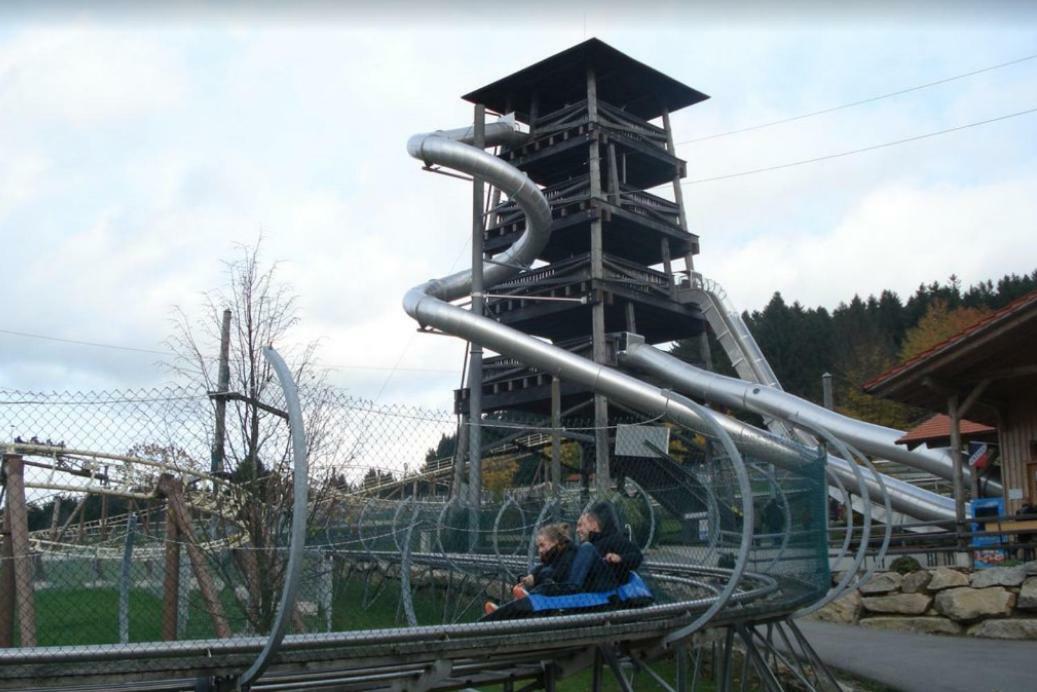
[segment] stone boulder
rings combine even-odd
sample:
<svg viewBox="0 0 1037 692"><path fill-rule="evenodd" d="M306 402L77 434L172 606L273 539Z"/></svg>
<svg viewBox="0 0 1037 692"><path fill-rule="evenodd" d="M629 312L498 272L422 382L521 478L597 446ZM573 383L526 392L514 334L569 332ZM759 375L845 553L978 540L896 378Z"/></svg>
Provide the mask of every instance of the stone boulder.
<svg viewBox="0 0 1037 692"><path fill-rule="evenodd" d="M947 618L941 617L902 617L876 616L862 619L859 624L863 627L902 632L924 634L939 634L956 635L961 634L963 629L961 625Z"/></svg>
<svg viewBox="0 0 1037 692"><path fill-rule="evenodd" d="M1026 574L1030 576L1037 576L1037 560L1024 563L1023 569Z"/></svg>
<svg viewBox="0 0 1037 692"><path fill-rule="evenodd" d="M1016 607L1020 609L1033 610L1037 610L1037 577L1029 577L1023 584L1019 592Z"/></svg>
<svg viewBox="0 0 1037 692"><path fill-rule="evenodd" d="M810 618L821 621L842 624L852 624L858 621L862 606L861 596L855 591L850 591L812 614Z"/></svg>
<svg viewBox="0 0 1037 692"><path fill-rule="evenodd" d="M859 587L859 591L864 595L888 593L896 590L901 586L902 576L894 572L886 572L873 575L869 580Z"/></svg>
<svg viewBox="0 0 1037 692"><path fill-rule="evenodd" d="M956 621L965 622L986 616L1005 616L1009 614L1016 596L1002 587L994 587L983 589L975 589L967 587L960 587L942 591L935 596L935 607L942 614Z"/></svg>
<svg viewBox="0 0 1037 692"><path fill-rule="evenodd" d="M908 574L903 577L900 588L903 593L908 594L921 593L930 582L933 576L926 570L919 570Z"/></svg>
<svg viewBox="0 0 1037 692"><path fill-rule="evenodd" d="M944 567L940 567L932 572L932 577L927 587L929 591L938 591L951 588L969 586L969 577L961 572Z"/></svg>
<svg viewBox="0 0 1037 692"><path fill-rule="evenodd" d="M969 628L967 632L968 636L1004 639L1031 640L1037 640L1037 619L1030 619L1012 618L1014 619L990 620L979 623Z"/></svg>
<svg viewBox="0 0 1037 692"><path fill-rule="evenodd" d="M930 596L918 593L905 594L900 593L871 597L862 598L862 605L868 611L876 613L887 613L909 615L920 615L926 612L932 600Z"/></svg>
<svg viewBox="0 0 1037 692"><path fill-rule="evenodd" d="M979 570L975 571L972 575L970 581L970 585L974 588L985 588L995 586L1018 586L1023 583L1026 576L1023 566L1016 567L997 567Z"/></svg>

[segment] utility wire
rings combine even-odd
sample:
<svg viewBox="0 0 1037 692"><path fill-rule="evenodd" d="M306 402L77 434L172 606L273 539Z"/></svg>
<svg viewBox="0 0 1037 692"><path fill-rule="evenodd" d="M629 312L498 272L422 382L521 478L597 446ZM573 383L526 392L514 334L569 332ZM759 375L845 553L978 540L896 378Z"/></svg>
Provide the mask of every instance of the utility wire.
<svg viewBox="0 0 1037 692"><path fill-rule="evenodd" d="M144 353L164 355L170 355L170 352L158 350L87 341L70 339L32 333L28 333L4 329L0 329L0 333L16 336L43 340L102 348L128 351Z"/></svg>
<svg viewBox="0 0 1037 692"><path fill-rule="evenodd" d="M740 177L824 161L876 150L925 139L966 129L1001 121L1037 112L1037 107L1025 110L937 131L847 151L781 164L712 177L683 181L681 185L692 185Z"/></svg>
<svg viewBox="0 0 1037 692"><path fill-rule="evenodd" d="M151 349L113 344L71 339L4 329L0 329L0 333L20 337L108 349L169 356L174 355L172 351ZM336 365L323 365L323 369L334 370L364 370L385 371L398 370L402 371L419 372L456 373L456 369L404 367L398 366Z"/></svg>
<svg viewBox="0 0 1037 692"><path fill-rule="evenodd" d="M1037 53L1006 62L986 67L969 72L887 93L799 115L768 122L757 125L721 132L676 143L679 145L695 143L766 128L813 117L905 94L936 86L1032 60L1037 58Z"/></svg>

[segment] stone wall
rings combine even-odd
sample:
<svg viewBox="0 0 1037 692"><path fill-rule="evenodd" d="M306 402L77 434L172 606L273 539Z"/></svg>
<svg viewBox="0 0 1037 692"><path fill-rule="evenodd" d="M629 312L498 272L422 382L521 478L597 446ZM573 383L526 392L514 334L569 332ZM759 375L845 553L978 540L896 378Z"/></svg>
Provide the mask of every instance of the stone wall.
<svg viewBox="0 0 1037 692"><path fill-rule="evenodd" d="M1006 639L1037 639L1037 561L1014 567L1002 567L973 571L943 567L930 570L924 569L902 575L895 572L877 573L859 589L851 591L811 616L819 620L873 628L918 633L959 635Z"/></svg>

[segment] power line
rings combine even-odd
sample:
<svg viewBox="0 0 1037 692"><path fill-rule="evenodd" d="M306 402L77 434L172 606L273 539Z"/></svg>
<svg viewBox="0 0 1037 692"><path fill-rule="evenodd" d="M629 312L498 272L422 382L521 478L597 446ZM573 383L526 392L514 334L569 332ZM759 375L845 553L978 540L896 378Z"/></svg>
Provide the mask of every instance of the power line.
<svg viewBox="0 0 1037 692"><path fill-rule="evenodd" d="M1008 114L985 120L970 123L946 129L847 151L765 167L718 176L684 181L681 185L690 185L729 179L798 166L844 157L925 139L966 129L1001 121L1037 112L1037 107L1026 110Z"/></svg>
<svg viewBox="0 0 1037 692"><path fill-rule="evenodd" d="M164 351L112 344L87 341L70 339L39 334L22 332L4 329L0 329L0 333L27 338L31 338L56 342L110 349L136 352L163 355L170 355L170 351Z"/></svg>
<svg viewBox="0 0 1037 692"><path fill-rule="evenodd" d="M172 351L164 350L148 349L139 347L72 339L4 329L0 329L0 333L15 336L91 347L168 356L174 355ZM333 370L360 370L389 371L396 370L414 372L456 373L456 369L419 368L415 367L354 365L326 365L322 368Z"/></svg>
<svg viewBox="0 0 1037 692"><path fill-rule="evenodd" d="M730 130L679 142L677 145L690 144L723 137L771 127L778 125L805 119L913 92L1021 63L1037 58L1037 53L1006 62L986 67L969 72L891 92L799 115L737 129Z"/></svg>

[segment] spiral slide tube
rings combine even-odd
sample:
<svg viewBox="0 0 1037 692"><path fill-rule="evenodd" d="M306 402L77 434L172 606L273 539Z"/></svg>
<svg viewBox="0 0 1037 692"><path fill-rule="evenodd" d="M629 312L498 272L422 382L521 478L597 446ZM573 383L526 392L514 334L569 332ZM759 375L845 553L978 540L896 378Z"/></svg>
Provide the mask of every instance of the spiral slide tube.
<svg viewBox="0 0 1037 692"><path fill-rule="evenodd" d="M909 450L895 441L904 435L901 431L848 417L783 391L761 350L723 290L714 282L695 274L692 290L694 298L703 306L703 312L742 379L721 376L691 366L682 373L682 381L691 393L715 402L741 409L749 407L765 416L789 420L794 423L802 421L810 427L821 427L867 454L903 464L947 480L953 480L953 465L948 449L923 449ZM999 495L1003 492L1001 484L994 480L985 480L984 484L991 494ZM964 470L966 485L971 481L971 470Z"/></svg>
<svg viewBox="0 0 1037 692"><path fill-rule="evenodd" d="M726 605L742 578L752 544L753 495L748 473L739 451L719 419L711 412L688 400L678 401L668 392L554 346L485 317L457 307L447 302L467 295L471 288L471 270L466 270L441 279L433 279L410 290L402 301L406 312L423 327L432 327L519 360L531 366L580 384L636 410L664 417L715 439L722 445L735 473L741 498L743 527L738 552L730 579L711 607L692 623L674 635L685 636L707 622ZM552 219L549 203L541 192L524 173L502 160L466 143L468 129L447 132L442 131L411 137L407 147L410 155L425 162L451 168L484 180L513 198L526 214L526 231L510 249L483 267L485 284L490 285L506 280L530 265L547 240ZM492 146L501 139L516 136L503 128L487 131L486 146Z"/></svg>
<svg viewBox="0 0 1037 692"><path fill-rule="evenodd" d="M759 399L754 396L738 397L731 392L761 390L765 387L704 371L646 344L630 339L620 355L620 361L623 366L650 373L663 379L677 390L738 409L777 416L805 429L823 429L856 447L853 443L825 426L804 416L797 416L795 410L784 412L779 408L757 408ZM884 483L889 493L892 507L897 511L922 521L955 519L953 500L888 476L881 476L869 469L863 472L864 478L874 497L882 497ZM852 486L857 484L851 461L830 455L828 459L828 467L845 482ZM781 443L762 431L743 424L748 429L747 436L766 437L772 445ZM786 394L770 390L772 394L798 399ZM719 385L729 386L730 390L724 389Z"/></svg>

